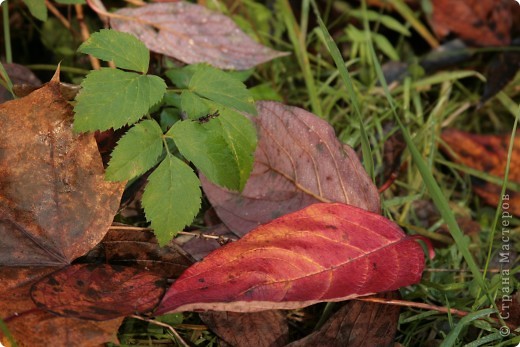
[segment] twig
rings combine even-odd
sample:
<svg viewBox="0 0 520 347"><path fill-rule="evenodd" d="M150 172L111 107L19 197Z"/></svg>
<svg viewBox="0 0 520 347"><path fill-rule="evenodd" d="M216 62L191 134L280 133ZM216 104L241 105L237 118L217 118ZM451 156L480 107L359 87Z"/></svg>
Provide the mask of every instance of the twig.
<svg viewBox="0 0 520 347"><path fill-rule="evenodd" d="M370 297L361 297L353 299L355 300L374 303L393 305L408 307L412 307L421 309L432 310L444 313L447 313L461 317L467 316L470 312L434 305L414 302L402 300L389 299L374 297L368 296ZM497 318L490 317L488 318L497 324L502 324ZM507 326L514 330L518 328L511 323L505 322Z"/></svg>
<svg viewBox="0 0 520 347"><path fill-rule="evenodd" d="M136 315L131 315L130 317L148 322L168 329L174 336L179 344L184 347L190 347L184 340L177 332L173 327L165 323L152 319L146 318Z"/></svg>
<svg viewBox="0 0 520 347"><path fill-rule="evenodd" d="M195 231L189 232L181 231L177 234L207 239L215 240L221 242L227 243L228 242L237 241L236 239L227 237L208 234L206 234L201 231ZM130 226L118 225L113 225L109 227L109 230L126 230L149 231L153 231L153 228L141 227Z"/></svg>
<svg viewBox="0 0 520 347"><path fill-rule="evenodd" d="M50 1L46 0L45 0L45 4L49 11L54 14L55 17L63 24L66 29L71 30L72 30L72 27L70 23L59 11Z"/></svg>
<svg viewBox="0 0 520 347"><path fill-rule="evenodd" d="M445 313L448 313L462 317L464 317L470 313L465 311L454 309L450 309L445 307L428 304L422 303L413 302L409 301L392 299L388 299L376 297L358 297L360 298L355 298L355 300L374 303L393 305L399 306L419 308L422 309L433 310Z"/></svg>
<svg viewBox="0 0 520 347"><path fill-rule="evenodd" d="M90 37L89 29L84 21L83 7L79 4L74 4L77 15L77 18L81 31L82 40L85 41ZM88 55L93 69L95 70L99 70L101 68L100 61L92 55Z"/></svg>

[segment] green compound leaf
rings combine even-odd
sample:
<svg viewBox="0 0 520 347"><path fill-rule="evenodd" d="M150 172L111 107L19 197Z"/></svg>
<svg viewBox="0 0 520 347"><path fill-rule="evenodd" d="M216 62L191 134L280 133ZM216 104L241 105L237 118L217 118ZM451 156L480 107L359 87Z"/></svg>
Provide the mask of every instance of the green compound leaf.
<svg viewBox="0 0 520 347"><path fill-rule="evenodd" d="M116 181L121 181L128 180L140 175L153 167L156 163L163 150L162 133L161 128L157 122L153 120L144 120L130 129L121 139L118 143L113 152L106 173L107 180Z"/></svg>
<svg viewBox="0 0 520 347"><path fill-rule="evenodd" d="M144 208L147 219L149 220L160 245L164 245L186 226L190 224L200 209L201 199L200 181L191 168L186 164L175 156L168 154L164 160L150 176L142 198L142 204Z"/></svg>
<svg viewBox="0 0 520 347"><path fill-rule="evenodd" d="M217 69L207 65L199 65L197 70L190 79L188 89L193 92L216 103L229 107L241 112L245 112L253 115L257 114L256 108L254 104L254 100L244 84L223 71Z"/></svg>
<svg viewBox="0 0 520 347"><path fill-rule="evenodd" d="M89 54L105 61L113 61L118 68L136 71L144 73L148 70L150 53L147 47L138 39L134 36L130 34L107 29L103 29L98 32L92 34L89 39L84 42L77 50L82 53Z"/></svg>
<svg viewBox="0 0 520 347"><path fill-rule="evenodd" d="M24 2L27 6L31 14L31 15L40 20L45 22L47 20L48 16L47 8L45 4L45 0L24 0Z"/></svg>
<svg viewBox="0 0 520 347"><path fill-rule="evenodd" d="M167 135L173 137L174 141L182 155L189 160L211 181L219 185L232 190L242 190L248 178L252 168L256 143L256 136L254 127L248 119L238 113L225 109L220 111L221 115L202 124L196 121L188 120L174 124Z"/></svg>
<svg viewBox="0 0 520 347"><path fill-rule="evenodd" d="M82 88L76 99L74 126L74 130L80 132L100 130L106 130L112 128L117 129L128 124L134 123L147 113L152 106L161 101L166 90L166 85L163 79L156 76L150 76L108 68L90 72L81 84Z"/></svg>

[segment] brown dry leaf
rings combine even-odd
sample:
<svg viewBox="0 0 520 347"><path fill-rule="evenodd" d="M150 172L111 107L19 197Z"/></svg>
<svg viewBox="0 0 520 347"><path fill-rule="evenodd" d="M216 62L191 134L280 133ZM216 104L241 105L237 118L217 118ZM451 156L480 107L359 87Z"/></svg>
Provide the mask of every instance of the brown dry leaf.
<svg viewBox="0 0 520 347"><path fill-rule="evenodd" d="M0 139L0 232L2 239L0 246L0 317L7 320L8 326L21 345L50 345L41 343L34 344L25 341L36 341L36 336L32 336L30 332L42 329L50 331L62 329L58 319L34 320L29 312L21 319L12 317L37 308L28 295L28 288L41 277L70 264L72 260L84 254L102 239L117 210L124 184L105 182L103 168L94 137L88 134L77 135L72 132L72 108L61 96L58 78L54 77L51 82L26 97L0 104L0 121L4 135ZM69 345L69 339L52 342L52 346ZM112 335L97 336L94 332L90 337L110 340ZM89 337L74 336L89 345ZM39 336L40 341L48 341L49 336ZM71 324L71 338L74 334L74 324Z"/></svg>
<svg viewBox="0 0 520 347"><path fill-rule="evenodd" d="M153 232L149 231L137 230L120 225L112 226L119 229L110 229L100 245L90 253L97 253L96 257L112 264L118 264L146 270L166 278L177 278L190 266L194 263L194 260L173 242L163 247L159 246Z"/></svg>
<svg viewBox="0 0 520 347"><path fill-rule="evenodd" d="M317 202L342 202L373 212L379 212L380 204L377 189L368 176L352 148L339 142L332 127L325 121L302 109L275 102L257 102L258 117L253 118L257 128L258 141L252 173L242 193L232 192L212 184L205 178L201 177L203 188L221 220L232 230L241 236L261 224L269 222L275 218L303 208Z"/></svg>
<svg viewBox="0 0 520 347"><path fill-rule="evenodd" d="M200 313L200 316L206 325L215 333L216 333L225 345L236 347L248 347L252 346L259 347L279 347L284 346L288 341L288 327L285 315L280 311L267 311L251 313L245 313L227 312L214 312Z"/></svg>
<svg viewBox="0 0 520 347"><path fill-rule="evenodd" d="M62 270L52 273L33 285L31 289L31 296L38 308L62 316L101 321L113 319L133 314L149 313L155 308L165 291L165 282L163 278L153 274L133 268L106 264L76 264L67 267Z"/></svg>
<svg viewBox="0 0 520 347"><path fill-rule="evenodd" d="M353 300L347 303L337 312L317 331L304 338L289 344L285 347L303 347L316 346L339 347L360 347L364 346L379 347L388 347L393 346L399 320L400 308L396 306L365 302ZM384 297L391 299L398 297L397 292L391 292L384 295Z"/></svg>
<svg viewBox="0 0 520 347"><path fill-rule="evenodd" d="M512 25L511 7L516 5L512 0L460 0L456 1L448 0L432 0L433 11L430 22L436 34L441 38L446 36L451 33L455 34L469 44L477 46L502 46L507 45L511 42L510 33Z"/></svg>
<svg viewBox="0 0 520 347"><path fill-rule="evenodd" d="M450 149L448 155L454 154L457 155L454 160L469 167L503 179L505 172L510 135L483 135L473 134L452 129L443 132L441 137ZM496 207L500 199L501 188L500 186L479 180L473 180L473 188L475 193L482 197L485 202ZM520 137L516 136L514 139L514 146L511 159L509 177L510 182L520 183ZM516 192L508 191L509 197L509 212L520 216L520 195Z"/></svg>
<svg viewBox="0 0 520 347"><path fill-rule="evenodd" d="M284 56L289 53L276 51L256 42L244 33L240 29L230 18L224 15L210 10L202 6L182 1L175 3L162 3L150 4L137 8L126 8L116 11L117 16L129 17L128 21L120 17L111 19L112 29L133 34L141 40L152 51L170 56L187 64L207 63L222 69L228 69L245 70L278 57Z"/></svg>

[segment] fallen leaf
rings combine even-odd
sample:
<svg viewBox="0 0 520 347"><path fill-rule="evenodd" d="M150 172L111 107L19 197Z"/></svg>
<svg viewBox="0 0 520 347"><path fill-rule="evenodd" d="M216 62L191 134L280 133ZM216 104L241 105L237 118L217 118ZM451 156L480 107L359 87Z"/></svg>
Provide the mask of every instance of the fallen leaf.
<svg viewBox="0 0 520 347"><path fill-rule="evenodd" d="M352 206L338 203L328 204L313 204L305 209L281 217L252 231L236 242L231 243L213 252L202 261L193 265L180 276L167 292L155 313L206 310L252 312L273 309L294 309L325 301L341 301L368 294L393 290L419 281L424 267L424 255L421 247L414 239L407 237L397 225L381 216Z"/></svg>
<svg viewBox="0 0 520 347"><path fill-rule="evenodd" d="M284 314L279 311L268 310L268 311L247 313L229 312L212 312L200 313L200 316L203 321L212 331L218 335L221 340L219 342L221 346L246 347L252 346L259 347L280 347L285 346L288 341L288 328L287 321Z"/></svg>
<svg viewBox="0 0 520 347"><path fill-rule="evenodd" d="M431 0L433 11L430 22L434 30L438 37L443 38L452 33L458 36L466 42L476 46L503 46L510 44L510 32L512 25L511 6L515 5L511 0L461 0L457 1L445 0Z"/></svg>
<svg viewBox="0 0 520 347"><path fill-rule="evenodd" d="M93 135L84 134L80 135L72 133L72 107L61 98L59 82L56 76L50 83L23 98L0 104L0 121L4 135L0 139L0 232L2 239L0 246L0 318L14 317L25 312L39 312L30 297L27 288L43 276L68 265L74 259L84 254L101 240L109 227L118 208L124 184L105 182L102 164ZM8 327L21 345L50 345L41 343L32 344L24 341L38 341L31 332L60 330L62 321L48 318L36 321L27 313L23 319L8 320ZM114 335L98 335L94 333L83 337L81 344L88 345L91 338L110 340ZM70 345L70 340L65 338L50 344L54 346ZM40 341L49 341L50 336L39 336ZM98 331L105 331L101 324Z"/></svg>
<svg viewBox="0 0 520 347"><path fill-rule="evenodd" d="M160 247L152 231L137 230L121 225L115 225L109 231L100 244L86 255L85 261L90 263L101 262L105 262L115 265L131 266L138 269L145 270L165 278L176 278L191 265L194 263L194 260L172 241L164 247Z"/></svg>
<svg viewBox="0 0 520 347"><path fill-rule="evenodd" d="M358 346L389 347L394 345L394 341L399 321L400 307L396 306L352 300L347 303L342 307L317 331L301 339L287 345L286 347L299 347L316 346L339 347L349 346L353 347ZM398 293L392 292L384 295L384 297L391 299L398 297Z"/></svg>
<svg viewBox="0 0 520 347"><path fill-rule="evenodd" d="M134 268L105 264L76 264L47 276L35 284L31 290L31 296L38 308L62 316L101 321L108 320L133 314L141 314L151 312L155 307L164 293L165 283L164 278Z"/></svg>
<svg viewBox="0 0 520 347"><path fill-rule="evenodd" d="M254 228L275 218L300 209L317 202L340 202L356 206L369 211L377 212L381 209L377 189L368 176L352 148L339 142L332 127L328 123L314 115L300 108L288 106L275 102L257 102L258 116L253 118L257 128L258 140L253 170L244 190L240 193L230 191L212 184L201 175L201 180L205 193L222 221L238 235L242 236Z"/></svg>
<svg viewBox="0 0 520 347"><path fill-rule="evenodd" d="M207 63L222 69L228 69L245 70L278 57L287 55L287 53L273 50L256 42L240 30L238 26L228 17L198 5L185 2L161 3L144 5L138 8L126 8L116 11L118 18L111 18L111 25L113 29L134 34L152 51L170 56L187 64ZM122 20L121 16L129 18Z"/></svg>
<svg viewBox="0 0 520 347"><path fill-rule="evenodd" d="M442 133L441 138L449 148L448 155L455 155L454 160L464 165L500 178L504 177L507 160L507 156L510 138L510 135L485 135L473 134L453 129L449 129ZM496 207L500 201L501 186L477 179L472 182L472 189L488 204ZM516 136L514 139L514 145L510 165L509 182L520 183L520 137ZM509 195L509 212L520 216L520 196L517 192L507 191Z"/></svg>

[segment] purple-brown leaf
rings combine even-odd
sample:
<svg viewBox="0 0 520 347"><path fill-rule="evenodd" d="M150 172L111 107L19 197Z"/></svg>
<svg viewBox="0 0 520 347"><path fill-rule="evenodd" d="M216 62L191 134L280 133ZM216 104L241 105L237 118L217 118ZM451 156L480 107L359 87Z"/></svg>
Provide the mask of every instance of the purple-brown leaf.
<svg viewBox="0 0 520 347"><path fill-rule="evenodd" d="M380 211L380 203L377 189L368 176L353 149L339 142L332 127L328 123L314 115L300 108L288 106L275 102L257 102L258 116L253 118L257 128L258 142L253 170L244 190L240 193L229 191L215 185L202 177L203 188L221 220L232 230L241 236L259 225L270 221L275 218L300 209L317 202L342 202L373 212Z"/></svg>
<svg viewBox="0 0 520 347"><path fill-rule="evenodd" d="M111 26L116 30L131 33L140 39L152 51L170 56L188 64L207 63L222 69L228 69L245 70L278 57L287 55L287 53L277 51L256 42L240 30L236 24L228 17L219 13L211 11L204 7L182 1L183 2L150 4L137 8L126 8L116 11L118 17L111 20ZM124 19L119 16L128 17Z"/></svg>

